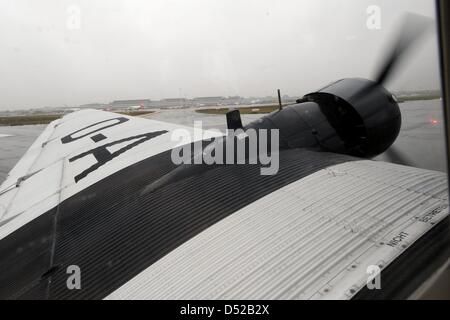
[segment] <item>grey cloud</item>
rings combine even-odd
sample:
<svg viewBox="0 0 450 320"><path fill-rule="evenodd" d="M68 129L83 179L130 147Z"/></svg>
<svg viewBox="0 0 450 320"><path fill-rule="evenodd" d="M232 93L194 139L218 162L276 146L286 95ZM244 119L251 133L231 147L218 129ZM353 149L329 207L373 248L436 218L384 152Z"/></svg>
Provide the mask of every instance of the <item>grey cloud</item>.
<svg viewBox="0 0 450 320"><path fill-rule="evenodd" d="M177 97L181 94L190 97L206 95L227 95L258 96L273 95L276 88L282 88L284 94L301 95L342 77L355 76L371 77L403 11L411 11L434 17L434 2L430 0L372 0L243 0L239 1L219 0L177 0L126 0L113 1L99 0L39 0L0 0L0 110L18 108L67 105L72 106L92 102L108 102L116 99ZM423 42L405 62L397 77L388 85L392 89L426 89L439 87L436 34ZM374 3L382 8L382 30L372 32L366 28L366 8ZM72 6L80 9L80 28L72 28L70 23L71 12L66 11Z"/></svg>

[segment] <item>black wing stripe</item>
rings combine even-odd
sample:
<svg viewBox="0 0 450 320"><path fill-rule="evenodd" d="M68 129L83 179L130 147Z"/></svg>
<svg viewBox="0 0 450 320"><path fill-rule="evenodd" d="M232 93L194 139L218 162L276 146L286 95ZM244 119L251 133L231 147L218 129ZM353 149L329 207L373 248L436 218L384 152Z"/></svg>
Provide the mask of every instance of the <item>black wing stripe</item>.
<svg viewBox="0 0 450 320"><path fill-rule="evenodd" d="M103 298L128 281L177 247L219 221L251 203L293 182L327 167L354 160L354 158L333 154L318 153L302 150L289 150L280 152L280 170L276 176L260 176L260 166L246 165L210 166L199 170L192 165L194 175L172 180L149 192L140 192L148 189L148 185L173 169L170 158L170 152L151 158L115 174L103 180L65 201L60 205L59 212L54 260L54 265L41 267L42 271L53 267L53 273L45 281L49 281L48 296L38 296L43 293L37 289L34 298L68 299ZM51 211L22 228L0 242L0 255L8 244L10 251L27 239L36 239L44 230L29 231L36 224L41 224L55 214ZM82 278L82 290L68 290L66 285L67 275L65 271L69 265L77 265L81 268ZM18 286L6 291L1 284L0 289L0 297L7 297L13 292L19 292L29 299L31 293ZM2 278L9 279L8 268L2 268L6 272Z"/></svg>

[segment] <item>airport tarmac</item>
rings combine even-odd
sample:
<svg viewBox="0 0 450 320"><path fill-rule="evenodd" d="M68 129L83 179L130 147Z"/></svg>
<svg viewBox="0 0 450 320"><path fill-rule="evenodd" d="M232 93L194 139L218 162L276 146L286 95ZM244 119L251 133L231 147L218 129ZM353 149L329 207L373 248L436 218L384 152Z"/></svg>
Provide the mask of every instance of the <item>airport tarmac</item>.
<svg viewBox="0 0 450 320"><path fill-rule="evenodd" d="M439 99L431 101L416 101L400 104L403 117L402 131L394 146L396 158L389 154L384 154L376 158L376 160L401 163L416 167L439 171L446 171L445 145L442 103ZM0 184L4 181L8 173L47 125L33 125L35 126L0 127ZM202 121L203 129L211 129L226 130L226 117L222 115L209 115L197 113L191 109L175 109L173 110L163 110L145 117L151 119L189 126L193 126L195 121ZM244 125L257 119L264 115L242 115Z"/></svg>
<svg viewBox="0 0 450 320"><path fill-rule="evenodd" d="M19 160L47 125L33 125L31 126L1 127L0 128L0 184L4 181L9 172Z"/></svg>

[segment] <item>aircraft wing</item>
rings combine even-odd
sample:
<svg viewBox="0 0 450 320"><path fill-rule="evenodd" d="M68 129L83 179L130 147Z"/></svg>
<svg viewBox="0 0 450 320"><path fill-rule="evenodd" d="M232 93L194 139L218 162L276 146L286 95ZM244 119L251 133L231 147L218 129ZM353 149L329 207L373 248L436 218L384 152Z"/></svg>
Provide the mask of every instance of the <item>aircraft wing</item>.
<svg viewBox="0 0 450 320"><path fill-rule="evenodd" d="M180 143L172 140L175 129L194 130L176 125L93 110L86 110L71 114L49 125L12 171L0 189L0 298L13 299L104 299L134 298L140 299L348 299L368 295L366 284L374 266L380 268L382 289L377 291L387 296L397 294L409 272L417 272L406 264L412 259L419 261L447 243L448 219L447 176L443 173L379 162L369 161L331 153L322 153L299 149L280 151L280 170L276 176L262 176L258 165L177 166L171 160L171 150ZM68 286L73 265L81 271L80 289Z"/></svg>

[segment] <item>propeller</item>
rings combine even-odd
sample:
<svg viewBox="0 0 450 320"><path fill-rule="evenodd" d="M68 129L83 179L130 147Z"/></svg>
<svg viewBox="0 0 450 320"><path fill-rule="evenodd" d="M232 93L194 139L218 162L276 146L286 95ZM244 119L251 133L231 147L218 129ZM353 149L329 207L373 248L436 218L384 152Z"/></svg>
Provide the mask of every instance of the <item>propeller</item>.
<svg viewBox="0 0 450 320"><path fill-rule="evenodd" d="M324 150L367 158L372 158L382 154L393 162L406 164L406 158L392 146L398 137L401 127L401 112L398 105L392 95L384 88L384 84L393 76L401 60L417 41L429 30L433 23L431 18L409 13L403 17L399 31L376 72L372 81L360 78L348 78L333 82L320 90L306 95L295 103L292 108L302 112L303 103L316 103L309 108L319 108L319 112L325 116L336 130L335 134L345 143L341 144L325 143L312 131L311 141L316 141ZM290 134L296 130L309 133L308 129L302 130L296 121L294 128L291 124L290 115L291 109L285 112L280 106L280 111L267 116L272 120L267 122L261 121L252 126L260 128L269 125L290 128ZM291 141L290 146L302 147L302 141ZM308 123L308 119L302 122Z"/></svg>
<svg viewBox="0 0 450 320"><path fill-rule="evenodd" d="M401 23L398 33L391 45L391 49L387 51L387 53L375 75L374 83L362 89L354 95L354 99L358 99L370 94L373 89L378 86L384 86L391 78L397 69L400 62L407 52L413 47L416 42L424 36L427 32L431 30L434 23L434 19L424 16L407 12L403 17ZM407 165L410 163L405 156L393 145L385 154L385 156L390 162Z"/></svg>
<svg viewBox="0 0 450 320"><path fill-rule="evenodd" d="M386 82L390 79L396 70L399 63L409 49L411 49L414 44L432 28L434 21L432 18L412 13L406 13L403 17L401 23L400 30L391 45L391 49L387 51L387 53L376 74L372 84L362 89L353 96L353 99L356 100L370 94L373 89L378 86L384 86Z"/></svg>
<svg viewBox="0 0 450 320"><path fill-rule="evenodd" d="M375 77L375 84L382 85L387 82L392 75L401 59L405 54L414 44L417 41L429 31L433 25L434 19L417 14L407 13L403 18L399 33L395 39L391 50L385 59Z"/></svg>

